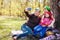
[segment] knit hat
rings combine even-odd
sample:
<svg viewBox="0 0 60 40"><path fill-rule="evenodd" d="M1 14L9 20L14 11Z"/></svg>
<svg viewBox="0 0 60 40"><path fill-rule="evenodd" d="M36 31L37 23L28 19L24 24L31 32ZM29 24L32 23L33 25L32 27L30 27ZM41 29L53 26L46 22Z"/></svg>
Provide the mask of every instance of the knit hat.
<svg viewBox="0 0 60 40"><path fill-rule="evenodd" d="M49 6L47 6L43 7L49 11L51 10Z"/></svg>
<svg viewBox="0 0 60 40"><path fill-rule="evenodd" d="M41 11L40 8L36 8L35 11Z"/></svg>

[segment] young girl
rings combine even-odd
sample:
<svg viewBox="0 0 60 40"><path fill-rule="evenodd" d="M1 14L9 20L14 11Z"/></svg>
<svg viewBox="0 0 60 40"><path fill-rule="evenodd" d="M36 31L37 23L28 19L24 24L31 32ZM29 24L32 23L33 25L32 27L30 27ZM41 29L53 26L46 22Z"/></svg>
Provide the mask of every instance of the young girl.
<svg viewBox="0 0 60 40"><path fill-rule="evenodd" d="M54 19L52 13L51 14L50 9L47 5L45 8L46 10L43 15L39 24L40 25L37 25L34 29L34 31L35 35L39 34L41 39L42 38L43 38L45 34L48 27L53 23Z"/></svg>

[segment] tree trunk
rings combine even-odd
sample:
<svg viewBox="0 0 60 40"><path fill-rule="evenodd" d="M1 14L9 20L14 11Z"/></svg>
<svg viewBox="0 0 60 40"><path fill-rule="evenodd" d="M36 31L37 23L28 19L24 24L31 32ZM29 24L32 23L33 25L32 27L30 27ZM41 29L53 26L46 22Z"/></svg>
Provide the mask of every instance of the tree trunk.
<svg viewBox="0 0 60 40"><path fill-rule="evenodd" d="M55 18L55 22L54 26L58 29L60 30L60 3L59 5L60 1L60 0L50 0L51 5L50 5L53 12Z"/></svg>

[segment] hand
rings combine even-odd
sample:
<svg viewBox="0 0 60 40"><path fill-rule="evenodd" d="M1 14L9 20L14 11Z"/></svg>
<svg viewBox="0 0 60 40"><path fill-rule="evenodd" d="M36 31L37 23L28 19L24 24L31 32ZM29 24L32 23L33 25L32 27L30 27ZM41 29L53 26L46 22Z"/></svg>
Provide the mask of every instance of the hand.
<svg viewBox="0 0 60 40"><path fill-rule="evenodd" d="M31 11L31 8L26 8L25 11Z"/></svg>

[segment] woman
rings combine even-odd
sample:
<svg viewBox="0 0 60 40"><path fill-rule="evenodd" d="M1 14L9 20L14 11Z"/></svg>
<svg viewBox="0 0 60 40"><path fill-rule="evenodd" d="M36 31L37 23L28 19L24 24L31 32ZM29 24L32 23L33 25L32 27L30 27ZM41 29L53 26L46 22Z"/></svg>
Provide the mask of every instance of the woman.
<svg viewBox="0 0 60 40"><path fill-rule="evenodd" d="M17 36L18 37L14 39L19 39L20 37L24 37L31 34L32 36L33 33L32 32L34 28L34 27L38 25L41 19L39 16L40 14L40 9L38 8L36 8L34 14L29 14L29 11L31 11L31 8L26 8L24 11L24 12L28 18L28 21L21 26L21 31L22 29L23 33Z"/></svg>
<svg viewBox="0 0 60 40"><path fill-rule="evenodd" d="M34 28L34 32L36 36L38 32L40 36L40 38L43 38L45 34L48 27L51 26L52 22L53 24L54 19L52 13L50 11L50 7L47 6L45 7L46 11L44 11L44 13L41 19L41 23L40 21L39 25L38 25Z"/></svg>
<svg viewBox="0 0 60 40"><path fill-rule="evenodd" d="M40 9L37 8L34 13L35 14L29 14L29 10L30 12L31 8L26 8L24 11L24 12L28 18L29 19L26 23L22 25L21 29L23 32L23 34L19 35L17 38L17 39L22 36L23 36L23 37L28 35L31 34L32 36L33 33L32 32L34 27L39 24L41 18L39 17L40 13Z"/></svg>

